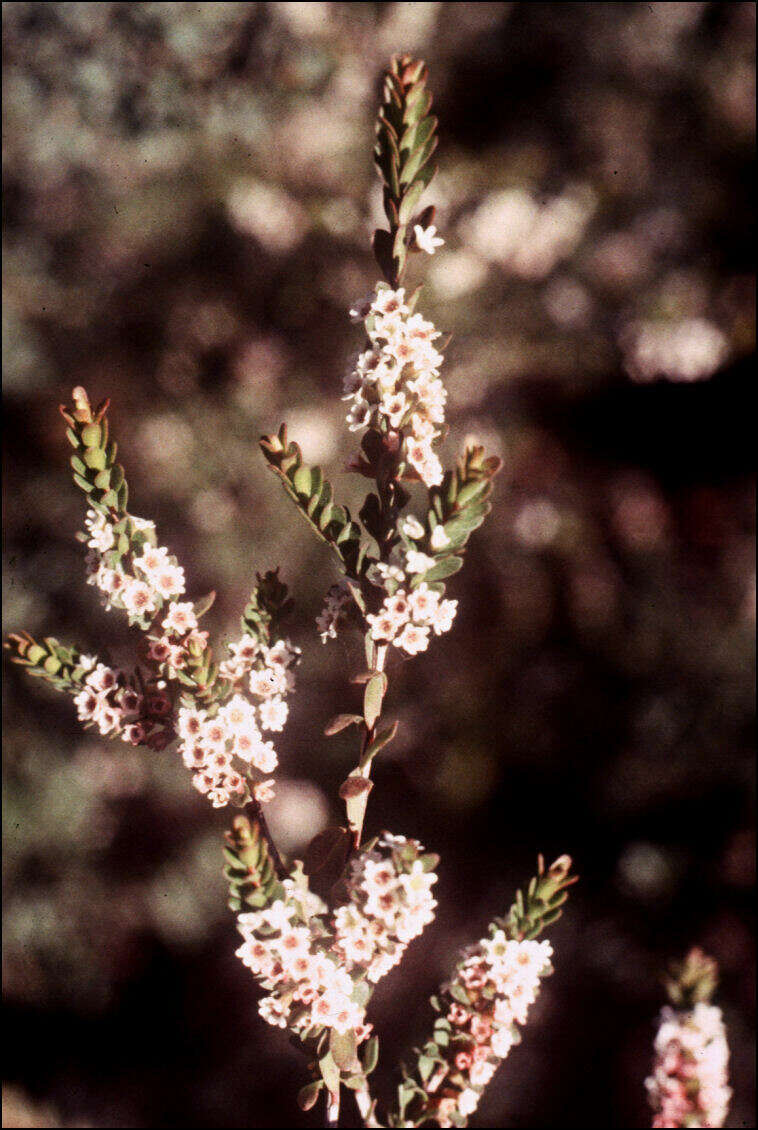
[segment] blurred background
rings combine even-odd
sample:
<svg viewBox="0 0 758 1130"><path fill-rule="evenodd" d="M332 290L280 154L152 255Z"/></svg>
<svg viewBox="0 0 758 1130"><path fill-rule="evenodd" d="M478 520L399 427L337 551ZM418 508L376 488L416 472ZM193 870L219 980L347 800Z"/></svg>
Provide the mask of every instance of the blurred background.
<svg viewBox="0 0 758 1130"><path fill-rule="evenodd" d="M271 821L284 849L295 853L340 812L335 790L354 761L353 737L321 738L324 723L348 704L345 678L360 662L354 640L320 646L314 624L334 567L264 467L256 439L286 418L307 459L321 463L352 505L362 486L340 473L353 446L339 398L346 359L361 342L345 311L377 278L368 242L382 211L370 155L381 68L395 50L425 55L440 121L440 172L429 194L446 247L411 270L425 285L420 308L452 336L444 374L450 394L448 460L472 433L504 458L489 523L473 537L465 570L450 583L461 609L453 632L395 674L388 703L402 729L377 766L368 827L412 835L442 855L438 919L377 991L372 1015L384 1046L383 1096L395 1082L389 1067L429 1030L426 1002L461 944L474 940L534 870L536 853L571 853L583 878L552 936L558 959L524 1035L481 1104L478 1126L649 1126L644 1090L665 964L696 943L719 959L735 1096L727 1126L754 1126L753 711L755 600L753 436L748 385L755 331L751 184L754 148L754 5L743 3L10 3L4 5L4 165L5 629L55 635L127 661L129 631L95 604L74 534L83 519L57 406L81 382L96 399L109 395L135 514L150 517L187 570L192 594L220 593L207 622L219 640L232 638L256 570L280 565L299 602L289 631L304 653L289 722L279 743L282 765ZM4 974L9 1041L4 1059L5 1126L198 1127L318 1125L293 1105L304 1076L302 1056L257 1017L257 989L239 961L221 870L221 834L229 819L194 793L178 757L108 744L77 727L71 702L5 665Z"/></svg>

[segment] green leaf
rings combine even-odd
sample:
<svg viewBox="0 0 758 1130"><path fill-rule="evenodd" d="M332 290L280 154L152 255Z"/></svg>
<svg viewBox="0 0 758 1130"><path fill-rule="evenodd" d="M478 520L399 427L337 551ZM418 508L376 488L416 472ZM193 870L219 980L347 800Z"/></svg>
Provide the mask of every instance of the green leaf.
<svg viewBox="0 0 758 1130"><path fill-rule="evenodd" d="M322 1080L316 1080L301 1088L297 1096L297 1101L301 1110L308 1111L314 1106L318 1099L319 1093L324 1084Z"/></svg>
<svg viewBox="0 0 758 1130"><path fill-rule="evenodd" d="M428 112L431 106L432 100L432 96L430 91L422 85L419 85L409 93L406 102L405 111L403 115L403 121L407 124L414 124L421 120Z"/></svg>
<svg viewBox="0 0 758 1130"><path fill-rule="evenodd" d="M87 448L84 453L84 461L89 468L100 471L106 467L106 455L105 451L99 448Z"/></svg>
<svg viewBox="0 0 758 1130"><path fill-rule="evenodd" d="M364 717L368 729L372 729L381 713L382 703L387 681L385 674L381 672L372 676L367 683L364 695Z"/></svg>
<svg viewBox="0 0 758 1130"><path fill-rule="evenodd" d="M470 1001L468 995L463 987L458 982L453 982L450 987L449 991L451 996L457 1001L467 1007L470 1007Z"/></svg>
<svg viewBox="0 0 758 1130"><path fill-rule="evenodd" d="M193 606L195 616L198 619L204 615L210 608L213 604L216 598L216 594L215 591L211 591L205 596L196 601Z"/></svg>
<svg viewBox="0 0 758 1130"><path fill-rule="evenodd" d="M391 725L380 731L366 749L360 761L360 768L365 769L366 767L379 752L381 749L392 741L396 735L398 727L398 722L394 721Z"/></svg>
<svg viewBox="0 0 758 1130"><path fill-rule="evenodd" d="M298 494L303 494L310 498L311 490L312 476L310 468L305 465L301 465L297 469L292 477L292 482Z"/></svg>
<svg viewBox="0 0 758 1130"><path fill-rule="evenodd" d="M371 1074L375 1069L378 1063L379 1055L379 1041L377 1036L372 1036L365 1044L362 1057L365 1076Z"/></svg>
<svg viewBox="0 0 758 1130"><path fill-rule="evenodd" d="M358 1063L356 1054L357 1046L355 1032L351 1030L345 1033L340 1033L332 1028L330 1036L330 1051L336 1065L343 1071L349 1071L354 1070Z"/></svg>
<svg viewBox="0 0 758 1130"><path fill-rule="evenodd" d="M427 144L437 128L438 122L436 117L430 116L418 122L415 126L409 126L402 138L401 145L401 150L408 152L414 152Z"/></svg>
<svg viewBox="0 0 758 1130"><path fill-rule="evenodd" d="M318 1063L320 1072L328 1090L333 1094L339 1093L340 1079L340 1071L330 1051L319 1059Z"/></svg>
<svg viewBox="0 0 758 1130"><path fill-rule="evenodd" d="M335 717L327 726L324 730L324 736L334 736L351 725L356 724L361 724L363 721L363 716L355 714L340 714Z"/></svg>
<svg viewBox="0 0 758 1130"><path fill-rule="evenodd" d="M426 853L420 857L420 861L425 872L434 871L439 864L440 860L440 856L436 853Z"/></svg>
<svg viewBox="0 0 758 1130"><path fill-rule="evenodd" d="M430 1077L434 1069L435 1061L431 1058L422 1054L418 1060L418 1067L419 1075L423 1082L426 1083Z"/></svg>
<svg viewBox="0 0 758 1130"><path fill-rule="evenodd" d="M80 433L81 440L85 447L90 448L98 447L101 443L103 439L103 431L100 425L96 423L89 423L82 427Z"/></svg>
<svg viewBox="0 0 758 1130"><path fill-rule="evenodd" d="M352 830L356 831L361 826L365 812L369 792L373 787L373 783L355 770L343 783L339 790L339 795L345 802L348 822Z"/></svg>
<svg viewBox="0 0 758 1130"><path fill-rule="evenodd" d="M483 480L468 482L461 487L457 494L456 499L458 506L462 508L467 505L470 501L490 488L490 482L487 478Z"/></svg>
<svg viewBox="0 0 758 1130"><path fill-rule="evenodd" d="M431 137L426 143L415 149L402 169L400 179L402 185L406 185L412 183L435 150L437 146L438 141L437 137Z"/></svg>
<svg viewBox="0 0 758 1130"><path fill-rule="evenodd" d="M410 222L414 211L424 191L424 187L422 183L418 182L407 189L400 204L399 213L399 220L401 224L406 225Z"/></svg>
<svg viewBox="0 0 758 1130"><path fill-rule="evenodd" d="M426 573L424 574L422 579L428 583L435 582L446 578L454 574L460 570L463 564L463 558L452 556L441 560Z"/></svg>

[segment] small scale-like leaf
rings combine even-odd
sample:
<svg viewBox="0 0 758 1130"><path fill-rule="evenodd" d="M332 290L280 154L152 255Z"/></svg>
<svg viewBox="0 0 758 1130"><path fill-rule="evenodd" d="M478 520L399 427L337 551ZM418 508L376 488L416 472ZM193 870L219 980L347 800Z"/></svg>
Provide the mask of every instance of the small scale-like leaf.
<svg viewBox="0 0 758 1130"><path fill-rule="evenodd" d="M412 183L415 179L436 149L438 140L436 136L431 136L429 140L418 148L414 150L402 169L400 179L402 185L406 185Z"/></svg>
<svg viewBox="0 0 758 1130"><path fill-rule="evenodd" d="M468 1008L470 1005L470 1001L468 995L462 985L457 982L453 982L450 986L449 992L454 999Z"/></svg>
<svg viewBox="0 0 758 1130"><path fill-rule="evenodd" d="M292 482L297 493L310 497L312 486L312 473L310 468L304 465L300 465L297 469L292 477Z"/></svg>
<svg viewBox="0 0 758 1130"><path fill-rule="evenodd" d="M414 124L422 119L428 112L431 106L432 100L431 92L422 85L418 85L407 97L403 119L406 124Z"/></svg>
<svg viewBox="0 0 758 1130"><path fill-rule="evenodd" d="M104 439L103 431L100 425L96 423L90 423L82 427L80 434L81 440L85 447L89 448L98 447Z"/></svg>
<svg viewBox="0 0 758 1130"><path fill-rule="evenodd" d="M425 1055L421 1055L418 1060L418 1068L419 1074L423 1082L426 1083L430 1077L434 1069L435 1061L431 1058Z"/></svg>
<svg viewBox="0 0 758 1130"><path fill-rule="evenodd" d="M415 209L424 191L423 183L417 182L407 189L400 204L399 215L399 220L401 224L405 225L409 223L413 215Z"/></svg>

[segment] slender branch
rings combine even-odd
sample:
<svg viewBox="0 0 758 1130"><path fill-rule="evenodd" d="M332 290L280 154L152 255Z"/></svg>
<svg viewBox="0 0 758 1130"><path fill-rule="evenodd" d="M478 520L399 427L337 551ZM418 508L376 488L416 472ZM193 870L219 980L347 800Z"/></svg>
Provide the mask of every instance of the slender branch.
<svg viewBox="0 0 758 1130"><path fill-rule="evenodd" d="M330 1127L335 1127L339 1125L340 1107L340 1091L335 1092L327 1091L327 1100L325 1126Z"/></svg>
<svg viewBox="0 0 758 1130"><path fill-rule="evenodd" d="M364 1084L353 1092L364 1127L373 1128L381 1127L382 1124L377 1120L375 1112L375 1101L371 1096L368 1080L364 1078Z"/></svg>

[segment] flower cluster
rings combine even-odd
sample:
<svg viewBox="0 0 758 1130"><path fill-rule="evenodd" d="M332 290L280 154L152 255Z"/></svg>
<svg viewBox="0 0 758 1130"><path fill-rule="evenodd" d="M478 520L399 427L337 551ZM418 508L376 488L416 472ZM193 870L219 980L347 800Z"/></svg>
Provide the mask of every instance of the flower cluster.
<svg viewBox="0 0 758 1130"><path fill-rule="evenodd" d="M439 427L444 421L446 391L439 377L439 368L444 358L433 343L440 335L433 324L411 310L403 288L394 290L381 282L366 300L355 305L350 312L352 320L364 322L368 338L368 347L356 357L344 381L344 400L350 403L347 420L350 431L359 431L371 425L403 445L403 457L427 486L438 486L443 480L442 466L431 444L441 435Z"/></svg>
<svg viewBox="0 0 758 1130"><path fill-rule="evenodd" d="M335 911L333 925L336 946L346 967L363 967L367 978L375 983L400 961L407 946L433 918L436 905L430 890L438 878L433 869L438 857L424 854L422 846L416 841L383 833L371 850L361 852L352 862L348 885L350 901Z"/></svg>
<svg viewBox="0 0 758 1130"><path fill-rule="evenodd" d="M529 1006L536 1000L540 978L552 972L550 942L509 939L502 929L491 928L491 935L467 951L450 984L444 987L436 1004L442 1013L435 1027L438 1058L420 1061L427 1108L441 1127L457 1125L475 1111L484 1089L511 1048L520 1039L517 1026L526 1023Z"/></svg>
<svg viewBox="0 0 758 1130"><path fill-rule="evenodd" d="M316 1028L331 1028L340 1033L355 1031L358 1043L368 1037L371 1027L364 1018L369 993L366 981L376 982L398 963L407 945L432 918L436 904L430 890L437 877L431 869L438 857L423 854L423 848L415 841L384 833L370 850L361 852L352 863L348 887L350 901L336 909L329 928L325 923L327 907L319 897L308 890L304 877L283 879L280 896L263 908L238 915L238 927L245 941L236 953L269 993L259 1004L261 1015L270 1024L303 1033Z"/></svg>
<svg viewBox="0 0 758 1130"><path fill-rule="evenodd" d="M88 584L94 585L104 594L107 608L114 607L125 609L131 621L145 626L156 619L166 601L171 602L162 626L167 637L182 635L196 627L191 604L177 604L175 599L185 592L184 570L166 548L156 545L155 523L129 515L114 524L103 511L88 509L85 519L86 533L80 535L88 547L86 562ZM131 572L125 568L125 561L131 559Z"/></svg>
<svg viewBox="0 0 758 1130"><path fill-rule="evenodd" d="M416 518L405 518L402 529L407 541L407 548L395 547L389 564L377 563L371 567L369 577L387 593L378 612L367 617L373 639L380 643L390 643L411 655L427 650L430 630L439 635L450 630L457 611L457 601L443 599L438 591L419 578L435 566L434 558L412 547L411 537L421 537L425 531Z"/></svg>
<svg viewBox="0 0 758 1130"><path fill-rule="evenodd" d="M74 697L78 718L85 726L95 724L103 736L117 736L134 745L142 744L156 750L164 749L173 736L173 718L170 698L165 692L165 685L161 680L157 680L140 689L119 670L102 664L92 657L80 656L79 664L89 672L84 679L81 690Z"/></svg>
<svg viewBox="0 0 758 1130"><path fill-rule="evenodd" d="M299 658L299 650L282 638L270 647L245 634L240 640L230 645L231 658L220 665L220 673L233 686L246 678L246 692L236 689L223 705L202 709L195 704L183 706L178 712L177 729L183 763L193 771L193 784L202 793L206 794L214 807L221 807L232 801L245 804L250 798L247 776L253 768L263 775L271 774L278 764L278 758L272 741L264 739L263 733L281 731L288 715L288 707L284 696L294 688L294 667ZM273 781L264 778L253 785L253 795L258 802L265 802L273 797Z"/></svg>
<svg viewBox="0 0 758 1130"><path fill-rule="evenodd" d="M653 1073L645 1082L655 1114L653 1127L720 1127L724 1124L731 1095L727 1082L727 1068L729 1053L721 1011L718 1007L700 1001L691 1009L677 1009L667 1006L662 1009L655 1045L656 1058Z"/></svg>
<svg viewBox="0 0 758 1130"><path fill-rule="evenodd" d="M238 927L245 941L236 954L259 980L268 993L259 1004L260 1014L269 1024L302 1033L315 1028L331 1028L340 1033L355 1031L358 1043L368 1037L371 1027L365 1021L365 1003L359 1003L360 991L331 945L331 939L318 915L326 912L326 906L318 897L291 879L284 879L282 896L263 909L238 914Z"/></svg>

